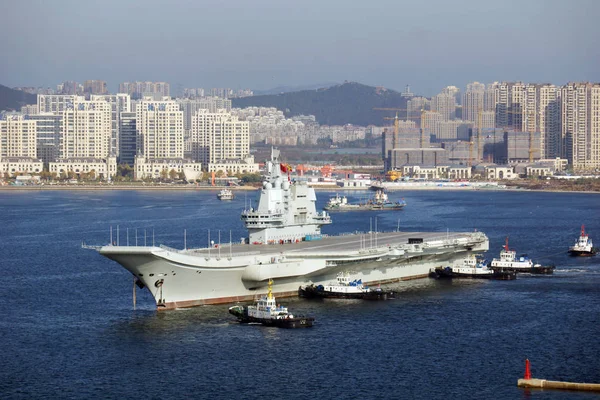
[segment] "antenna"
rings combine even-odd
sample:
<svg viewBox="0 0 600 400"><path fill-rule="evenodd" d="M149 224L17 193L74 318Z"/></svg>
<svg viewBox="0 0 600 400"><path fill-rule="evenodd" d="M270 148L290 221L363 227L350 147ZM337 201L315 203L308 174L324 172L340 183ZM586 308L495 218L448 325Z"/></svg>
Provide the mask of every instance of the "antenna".
<svg viewBox="0 0 600 400"><path fill-rule="evenodd" d="M113 235L112 224L110 227L110 245L113 245Z"/></svg>
<svg viewBox="0 0 600 400"><path fill-rule="evenodd" d="M187 250L187 233L185 228L184 231L184 250Z"/></svg>

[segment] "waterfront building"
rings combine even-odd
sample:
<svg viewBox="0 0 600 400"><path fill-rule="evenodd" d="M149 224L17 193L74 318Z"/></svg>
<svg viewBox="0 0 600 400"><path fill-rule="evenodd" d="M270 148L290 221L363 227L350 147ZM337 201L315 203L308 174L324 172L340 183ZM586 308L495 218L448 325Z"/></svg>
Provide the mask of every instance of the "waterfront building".
<svg viewBox="0 0 600 400"><path fill-rule="evenodd" d="M93 101L105 101L110 104L111 110L111 135L110 154L118 157L120 147L119 143L120 135L119 131L120 127L120 117L122 112L131 112L131 99L129 95L125 93L116 93L118 94L102 95L91 95L90 99Z"/></svg>
<svg viewBox="0 0 600 400"><path fill-rule="evenodd" d="M167 97L160 101L153 100L149 97L146 97L136 104L136 118L137 142L138 154L150 159L179 159L184 157L184 146L183 113L180 109L179 104Z"/></svg>
<svg viewBox="0 0 600 400"><path fill-rule="evenodd" d="M492 164L483 166L484 169L485 179L492 180L501 180L506 179L510 180L518 178L519 176L515 171L514 166L504 165L500 165Z"/></svg>
<svg viewBox="0 0 600 400"><path fill-rule="evenodd" d="M530 159L537 160L541 159L540 148L541 136L539 132L534 132L506 131L504 142L505 146L506 162L509 163L528 162Z"/></svg>
<svg viewBox="0 0 600 400"><path fill-rule="evenodd" d="M230 159L220 160L216 162L208 164L207 168L208 172L216 172L221 171L226 172L229 176L237 174L254 173L259 172L259 165L254 162L254 156L248 155L241 159Z"/></svg>
<svg viewBox="0 0 600 400"><path fill-rule="evenodd" d="M112 131L111 116L111 108L110 104L103 100L97 101L90 101L82 100L70 105L63 111L62 128L62 138L60 150L60 158L64 159L75 158L94 158L105 159L110 155Z"/></svg>
<svg viewBox="0 0 600 400"><path fill-rule="evenodd" d="M141 156L136 156L134 163L134 180L153 179L169 179L175 176L178 177L186 172L194 172L197 177L202 171L202 164L197 162L181 158L156 158L152 159Z"/></svg>
<svg viewBox="0 0 600 400"><path fill-rule="evenodd" d="M62 113L42 113L38 114L25 116L28 119L36 122L36 149L37 155L36 157L42 160L46 166L53 161L60 157L60 147L62 135L62 123L63 117Z"/></svg>
<svg viewBox="0 0 600 400"><path fill-rule="evenodd" d="M126 164L133 166L135 161L135 157L137 153L137 139L136 116L136 112L121 112L119 119L119 147L118 160L119 164Z"/></svg>
<svg viewBox="0 0 600 400"><path fill-rule="evenodd" d="M24 174L32 175L35 174L40 174L43 170L43 161L29 157L0 157L0 175L13 177Z"/></svg>
<svg viewBox="0 0 600 400"><path fill-rule="evenodd" d="M600 165L600 84L582 83L569 83L561 88L561 123L562 154L568 159L574 170L582 171L598 169Z"/></svg>
<svg viewBox="0 0 600 400"><path fill-rule="evenodd" d="M212 113L207 110L200 109L194 116L192 122L192 127L190 139L190 153L192 158L204 164L210 164L219 162L230 159L243 159L250 154L249 143L249 121L241 121L230 113L223 111Z"/></svg>
<svg viewBox="0 0 600 400"><path fill-rule="evenodd" d="M550 84L544 84L539 86L538 95L539 96L537 113L538 117L538 129L541 135L541 142L540 144L542 157L555 158L560 156L561 131L560 116L561 109L560 104L560 89L554 85Z"/></svg>
<svg viewBox="0 0 600 400"><path fill-rule="evenodd" d="M117 174L117 164L116 157L97 158L93 157L71 157L73 158L60 159L49 163L49 172L54 173L60 178L66 178L70 173L79 177L83 173L87 174L90 179L96 179L109 180Z"/></svg>
<svg viewBox="0 0 600 400"><path fill-rule="evenodd" d="M0 157L6 157L29 158L37 159L36 138L36 122L32 120L27 119L22 115L16 114L6 116L3 120L0 120Z"/></svg>

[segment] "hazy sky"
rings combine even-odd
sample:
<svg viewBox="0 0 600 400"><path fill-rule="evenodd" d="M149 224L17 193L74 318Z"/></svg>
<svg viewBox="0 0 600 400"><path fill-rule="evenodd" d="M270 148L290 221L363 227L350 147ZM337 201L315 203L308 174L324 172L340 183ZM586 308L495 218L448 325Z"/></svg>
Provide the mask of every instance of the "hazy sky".
<svg viewBox="0 0 600 400"><path fill-rule="evenodd" d="M174 93L177 87L221 87L267 89L282 85L298 85L349 80L401 90L407 83L415 93L432 95L448 84L463 88L466 83L475 80L486 83L503 80L563 84L569 81L600 81L600 0L494 0L363 1L353 0L279 0L275 1L245 0L208 1L198 0L101 0L54 1L0 0L0 83L9 86L53 86L65 80L99 79L107 81L111 91L115 91L119 82L138 80L168 81Z"/></svg>

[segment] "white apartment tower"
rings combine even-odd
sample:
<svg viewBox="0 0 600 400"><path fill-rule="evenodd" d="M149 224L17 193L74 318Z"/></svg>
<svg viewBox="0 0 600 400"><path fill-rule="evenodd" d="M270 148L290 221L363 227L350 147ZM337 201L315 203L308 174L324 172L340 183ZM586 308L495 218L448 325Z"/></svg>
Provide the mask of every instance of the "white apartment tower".
<svg viewBox="0 0 600 400"><path fill-rule="evenodd" d="M440 93L432 98L431 103L431 110L437 112L441 114L443 120L446 121L454 119L456 115L456 102L455 95L448 93Z"/></svg>
<svg viewBox="0 0 600 400"><path fill-rule="evenodd" d="M66 159L71 158L87 158L106 159L110 153L110 149L112 133L111 116L111 107L109 103L103 100L97 101L88 101L82 100L68 105L63 112L62 125L62 140L61 145L60 158Z"/></svg>
<svg viewBox="0 0 600 400"><path fill-rule="evenodd" d="M85 97L74 95L52 95L38 94L37 99L38 113L61 113L66 110L68 105L73 105L75 101L83 101Z"/></svg>
<svg viewBox="0 0 600 400"><path fill-rule="evenodd" d="M468 84L462 98L463 114L462 119L466 121L472 121L475 128L479 128L481 116L480 113L484 111L485 85L478 82L473 82Z"/></svg>
<svg viewBox="0 0 600 400"><path fill-rule="evenodd" d="M8 115L5 120L0 120L0 158L16 157L37 158L36 147L36 121L26 119L21 115Z"/></svg>
<svg viewBox="0 0 600 400"><path fill-rule="evenodd" d="M165 96L162 101L151 100L153 99L146 97L136 104L136 126L138 142L138 150L141 155L148 159L182 159L184 155L184 142L183 111L181 111L178 103Z"/></svg>
<svg viewBox="0 0 600 400"><path fill-rule="evenodd" d="M590 170L600 167L600 84L582 83L569 83L561 88L561 136L562 154L576 170Z"/></svg>
<svg viewBox="0 0 600 400"><path fill-rule="evenodd" d="M249 121L239 121L237 116L233 116L229 113L223 110L219 112L212 113L207 110L202 109L197 112L192 121L192 127L190 140L191 144L191 154L196 160L204 165L215 163L225 160L243 159L249 155Z"/></svg>
<svg viewBox="0 0 600 400"><path fill-rule="evenodd" d="M126 93L116 93L118 94L102 95L91 95L91 101L105 101L109 103L111 107L111 129L112 133L111 137L110 154L112 156L119 156L119 141L120 135L119 131L120 125L120 116L122 112L131 112L131 97Z"/></svg>

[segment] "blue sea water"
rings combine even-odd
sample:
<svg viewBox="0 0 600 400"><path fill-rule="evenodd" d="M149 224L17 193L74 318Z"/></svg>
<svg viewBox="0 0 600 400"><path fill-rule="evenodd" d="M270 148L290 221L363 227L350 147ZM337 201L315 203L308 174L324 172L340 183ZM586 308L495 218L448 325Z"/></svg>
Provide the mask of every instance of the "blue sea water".
<svg viewBox="0 0 600 400"><path fill-rule="evenodd" d="M429 231L484 231L490 238L489 258L497 256L507 235L512 249L558 268L553 276L521 276L515 281L439 281L424 279L391 285L400 294L396 300L381 302L284 300L293 312L315 315L318 323L312 329L294 330L238 325L227 312L227 304L157 313L147 291L138 291L136 311L132 306L132 276L117 264L79 245L83 242L102 245L110 240L109 228L119 226L120 243L159 243L182 248L186 229L188 248L207 245L209 228L212 240L237 240L246 234L238 215L246 203L255 202L257 193L239 193L234 202L218 202L216 192L74 191L31 191L23 192L0 192L0 264L2 275L0 399L113 399L134 398L169 399L189 398L204 399L314 398L333 399L381 398L390 399L597 399L599 394L552 391L526 391L516 387L516 380L523 375L525 358L531 359L533 377L580 382L600 382L600 258L569 258L565 252L578 236L581 223L600 245L600 196L596 194L486 191L411 191L390 193L391 201L403 197L409 205L402 211L334 213L334 224L323 229L328 233L366 231L377 222L378 230ZM318 205L323 206L332 193L318 192ZM351 202L367 196L364 192L348 192Z"/></svg>

